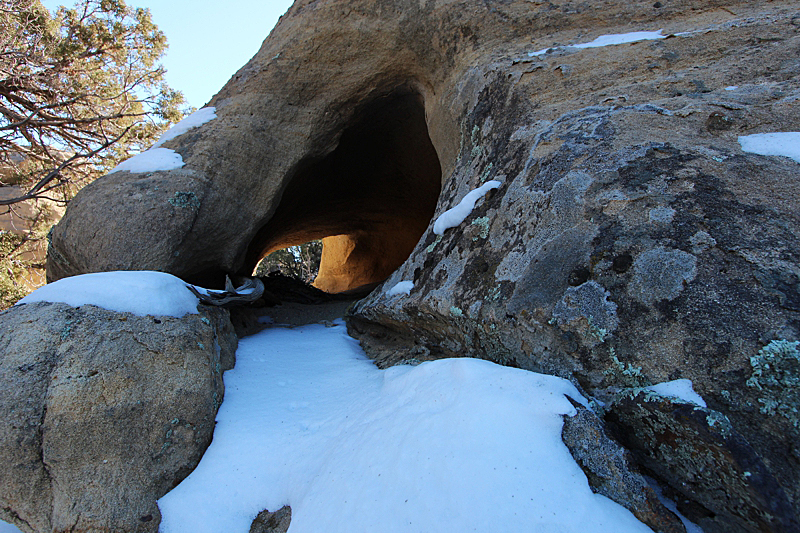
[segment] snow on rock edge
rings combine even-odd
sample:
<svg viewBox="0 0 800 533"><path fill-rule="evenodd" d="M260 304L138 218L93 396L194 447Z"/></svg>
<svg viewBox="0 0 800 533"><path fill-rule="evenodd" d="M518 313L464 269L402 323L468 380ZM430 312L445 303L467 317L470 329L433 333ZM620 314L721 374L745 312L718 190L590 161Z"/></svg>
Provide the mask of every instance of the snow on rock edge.
<svg viewBox="0 0 800 533"><path fill-rule="evenodd" d="M187 314L198 314L197 305L199 301L188 289L185 282L173 275L161 272L149 271L117 271L111 272L91 273L62 279L43 286L19 301L16 305L26 304L43 301L64 303L74 307L85 305L94 305L111 311L128 312L138 316L173 316L179 318Z"/></svg>

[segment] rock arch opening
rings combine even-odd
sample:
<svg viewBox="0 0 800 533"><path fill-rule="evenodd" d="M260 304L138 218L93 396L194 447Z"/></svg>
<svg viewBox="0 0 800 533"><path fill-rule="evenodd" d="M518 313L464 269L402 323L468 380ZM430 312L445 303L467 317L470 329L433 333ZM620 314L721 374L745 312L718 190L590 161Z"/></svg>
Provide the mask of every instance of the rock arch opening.
<svg viewBox="0 0 800 533"><path fill-rule="evenodd" d="M441 166L428 132L423 99L417 92L399 90L366 105L356 114L342 133L337 148L322 159L303 162L287 185L272 217L258 232L248 248L245 269L253 270L261 259L273 251L319 239L323 242L322 259L314 285L327 292L338 293L369 287L384 280L410 255L432 218L441 188Z"/></svg>

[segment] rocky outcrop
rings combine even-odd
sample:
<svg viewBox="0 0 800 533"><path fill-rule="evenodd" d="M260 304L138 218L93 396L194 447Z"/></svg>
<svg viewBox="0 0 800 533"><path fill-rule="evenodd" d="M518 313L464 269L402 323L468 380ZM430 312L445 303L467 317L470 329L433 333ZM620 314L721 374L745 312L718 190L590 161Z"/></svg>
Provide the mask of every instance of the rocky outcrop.
<svg viewBox="0 0 800 533"><path fill-rule="evenodd" d="M605 418L642 467L676 494L683 511L709 531L798 531L800 455L796 364L800 334L800 221L796 209L798 162L743 151L738 137L752 133L798 131L800 17L794 2L711 1L508 2L376 0L298 0L252 60L212 99L217 118L163 144L183 156L184 168L140 173L116 172L83 189L53 232L48 264L51 279L93 270L150 269L172 272L193 282L221 284L224 273L250 274L258 259L275 248L326 237L318 286L336 292L376 282L395 269L383 286L352 309L351 331L383 366L401 360L468 355L570 378L605 408ZM640 387L679 378L691 379L708 408L642 399ZM499 181L460 225L436 234L431 221L490 179ZM605 47L575 47L603 35L649 30L648 40ZM725 494L708 469L718 469L735 487ZM400 281L414 282L410 294L386 292Z"/></svg>
<svg viewBox="0 0 800 533"><path fill-rule="evenodd" d="M287 533L291 518L291 507L285 506L275 512L270 512L267 510L262 511L253 522L250 529L250 533Z"/></svg>
<svg viewBox="0 0 800 533"><path fill-rule="evenodd" d="M160 517L156 501L193 470L211 440L216 413L223 396L222 372L232 367L237 342L225 310L202 308L200 314L189 314L182 318L143 316L113 312L91 306L75 308L62 304L36 303L14 307L0 314L0 413L4 423L0 428L0 517L26 531L157 531Z"/></svg>
<svg viewBox="0 0 800 533"><path fill-rule="evenodd" d="M663 505L654 489L638 471L630 453L607 434L602 421L594 412L580 405L576 405L577 415L570 417L564 417L564 425L562 431L562 439L577 463L585 473L594 492L605 496L629 509L639 520L659 533L685 533L685 529L680 519Z"/></svg>

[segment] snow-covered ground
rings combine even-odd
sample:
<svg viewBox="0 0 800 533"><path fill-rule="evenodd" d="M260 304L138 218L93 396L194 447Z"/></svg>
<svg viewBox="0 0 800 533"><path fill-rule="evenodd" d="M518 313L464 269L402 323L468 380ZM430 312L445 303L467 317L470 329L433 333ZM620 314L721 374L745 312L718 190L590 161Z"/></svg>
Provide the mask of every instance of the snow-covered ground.
<svg viewBox="0 0 800 533"><path fill-rule="evenodd" d="M585 405L586 401L567 380L468 358L449 359L378 370L339 321L332 327L314 325L292 328L277 325L240 341L235 368L224 374L225 398L220 409L212 443L195 471L160 501L163 533L246 533L258 512L292 506L291 533L340 531L420 532L511 531L641 533L651 531L620 505L592 492L584 475L561 440L562 417L576 414L567 396ZM196 312L197 299L179 278L158 272L116 272L78 276L50 284L20 302L59 301L75 306L89 304L139 314L180 316ZM659 392L702 402L685 379L663 385ZM0 533L15 533L19 530L0 521Z"/></svg>
<svg viewBox="0 0 800 533"><path fill-rule="evenodd" d="M584 475L561 440L562 416L576 413L566 396L585 401L568 381L475 359L450 359L378 370L340 323L334 327L315 325L293 328L274 327L240 341L235 368L225 374L226 395L219 412L213 441L195 472L160 501L163 533L247 532L254 517L263 509L276 510L287 504L292 507L291 533L352 531L409 532L523 531L596 532L622 533L650 531L627 510L607 498L593 494Z"/></svg>

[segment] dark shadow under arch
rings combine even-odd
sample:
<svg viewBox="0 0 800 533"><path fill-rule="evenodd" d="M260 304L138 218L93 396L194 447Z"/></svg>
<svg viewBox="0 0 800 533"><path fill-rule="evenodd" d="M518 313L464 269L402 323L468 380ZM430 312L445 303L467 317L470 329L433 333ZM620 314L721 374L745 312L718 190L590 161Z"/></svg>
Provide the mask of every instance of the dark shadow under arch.
<svg viewBox="0 0 800 533"><path fill-rule="evenodd" d="M343 132L336 150L321 160L304 162L287 185L272 217L258 232L249 246L243 271L250 274L260 259L273 251L317 239L323 239L322 263L314 285L328 292L343 292L382 281L406 260L426 229L433 215L441 188L441 165L428 133L422 96L407 90L400 90L365 105Z"/></svg>

